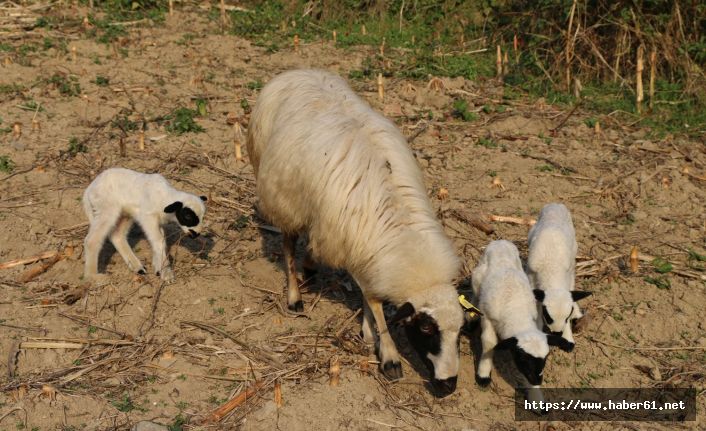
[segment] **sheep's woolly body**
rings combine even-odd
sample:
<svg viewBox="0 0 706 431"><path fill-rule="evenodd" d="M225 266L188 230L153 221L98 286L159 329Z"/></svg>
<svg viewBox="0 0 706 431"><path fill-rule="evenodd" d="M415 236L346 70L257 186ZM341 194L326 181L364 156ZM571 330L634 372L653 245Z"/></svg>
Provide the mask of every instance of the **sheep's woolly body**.
<svg viewBox="0 0 706 431"><path fill-rule="evenodd" d="M489 320L499 339L506 339L512 337L517 337L519 347L536 357L545 357L548 353L548 345L545 336L536 327L537 309L527 276L523 270L517 249L510 241L498 240L489 244L474 271L472 281L474 293L477 299L479 308L484 314L484 318Z"/></svg>
<svg viewBox="0 0 706 431"><path fill-rule="evenodd" d="M448 388L454 387L458 366L457 340L464 317L452 282L458 273L459 261L430 204L420 170L404 137L392 123L374 110L353 92L342 78L328 72L313 70L295 70L278 75L263 88L253 111L248 132L247 150L256 173L260 212L283 231L286 266L288 270L288 305L295 310L302 306L294 272L292 238L302 231L308 233L310 255L330 267L346 269L358 283L366 300L362 331L367 342L373 340L372 319L376 322L380 336L381 366L395 368L388 376L401 377L399 356L387 329L382 308L382 301L389 301L398 307L409 302L417 312L423 310L435 319L441 334L441 354L429 358L436 369L434 379L454 381Z"/></svg>
<svg viewBox="0 0 706 431"><path fill-rule="evenodd" d="M397 304L411 300L416 309L432 304L440 305L456 292L451 282L458 273L459 264L450 240L446 237L431 208L420 171L405 139L392 123L374 111L352 91L340 77L321 71L291 71L278 76L264 88L252 115L248 141L248 152L256 171L260 210L285 232L308 231L310 250L314 258L332 267L347 269L368 295Z"/></svg>
<svg viewBox="0 0 706 431"><path fill-rule="evenodd" d="M171 221L177 221L176 212L166 213L164 208L176 202L180 202L184 208L190 209L197 218L197 225L187 227L181 226L184 231L198 232L206 210L202 199L195 195L174 189L165 178L158 174L146 174L122 168L111 168L99 174L85 190L82 201L84 209L90 223L89 231L85 243L86 266L84 276L88 278L96 277L97 270L97 256L107 236L109 236L115 247L131 269L136 272L144 272L144 268L127 243L127 235L133 222L137 222L144 232L152 247L154 270L169 282L173 278L173 273L169 265L166 254L166 246L162 226Z"/></svg>
<svg viewBox="0 0 706 431"><path fill-rule="evenodd" d="M534 288L544 291L543 305L552 319L551 323L545 322L552 332L562 332L565 339L573 344L569 319L582 317L580 310L572 298L571 294L575 286L575 262L577 251L577 246L571 214L565 205L553 203L543 207L537 222L530 231L528 237L529 246L528 265L530 280Z"/></svg>
<svg viewBox="0 0 706 431"><path fill-rule="evenodd" d="M575 260L577 252L577 244L575 238L575 232L571 216L567 208L562 204L548 204L542 210L537 222L530 231L528 237L529 248L528 265L531 275L535 278L536 286L544 290L560 289L573 291L575 282Z"/></svg>

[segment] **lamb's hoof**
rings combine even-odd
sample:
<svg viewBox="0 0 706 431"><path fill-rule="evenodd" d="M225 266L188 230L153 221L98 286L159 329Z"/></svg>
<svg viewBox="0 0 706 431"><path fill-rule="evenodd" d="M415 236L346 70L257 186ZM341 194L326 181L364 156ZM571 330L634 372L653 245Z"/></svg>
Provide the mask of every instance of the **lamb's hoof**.
<svg viewBox="0 0 706 431"><path fill-rule="evenodd" d="M475 377L476 383L481 387L485 387L489 386L492 380L490 376L486 377L482 377L476 374Z"/></svg>
<svg viewBox="0 0 706 431"><path fill-rule="evenodd" d="M288 304L288 309L291 311L295 312L300 313L304 311L303 301L299 299L296 303L292 304Z"/></svg>
<svg viewBox="0 0 706 431"><path fill-rule="evenodd" d="M575 343L567 341L564 339L562 339L560 346L559 345L560 349L566 352L572 352L575 346Z"/></svg>
<svg viewBox="0 0 706 431"><path fill-rule="evenodd" d="M160 277L163 282L168 283L172 283L175 279L175 275L172 269L168 267L167 268L163 268L161 272L160 271L156 272L156 275Z"/></svg>
<svg viewBox="0 0 706 431"><path fill-rule="evenodd" d="M382 371L386 378L393 381L401 379L403 375L401 363L390 360L382 364Z"/></svg>
<svg viewBox="0 0 706 431"><path fill-rule="evenodd" d="M137 271L138 276L139 275L146 275L146 271L145 268L142 268Z"/></svg>

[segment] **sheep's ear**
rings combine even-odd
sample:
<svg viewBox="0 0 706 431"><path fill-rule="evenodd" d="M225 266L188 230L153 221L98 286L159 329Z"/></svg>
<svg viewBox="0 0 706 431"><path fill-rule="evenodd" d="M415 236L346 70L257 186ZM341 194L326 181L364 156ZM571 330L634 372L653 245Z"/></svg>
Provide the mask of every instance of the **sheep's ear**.
<svg viewBox="0 0 706 431"><path fill-rule="evenodd" d="M537 301L542 302L543 302L545 296L545 292L543 290L537 289L533 289L533 292L535 297Z"/></svg>
<svg viewBox="0 0 706 431"><path fill-rule="evenodd" d="M410 302L406 302L398 308L396 314L391 318L390 324L393 324L410 317L414 315L415 311L414 306Z"/></svg>
<svg viewBox="0 0 706 431"><path fill-rule="evenodd" d="M573 301L578 301L592 295L592 292L584 291L572 291L571 294Z"/></svg>
<svg viewBox="0 0 706 431"><path fill-rule="evenodd" d="M561 346L563 345L565 340L563 339L561 335L553 334L547 334L547 343L551 346Z"/></svg>
<svg viewBox="0 0 706 431"><path fill-rule="evenodd" d="M167 213L174 213L180 210L183 206L182 202L178 201L177 201L173 203L164 208L164 212Z"/></svg>
<svg viewBox="0 0 706 431"><path fill-rule="evenodd" d="M203 195L201 195L200 198L203 202L206 202L208 200L207 196Z"/></svg>
<svg viewBox="0 0 706 431"><path fill-rule="evenodd" d="M517 346L518 341L516 337L511 337L506 339L505 339L496 344L495 348L493 349L500 350L508 350L513 348Z"/></svg>

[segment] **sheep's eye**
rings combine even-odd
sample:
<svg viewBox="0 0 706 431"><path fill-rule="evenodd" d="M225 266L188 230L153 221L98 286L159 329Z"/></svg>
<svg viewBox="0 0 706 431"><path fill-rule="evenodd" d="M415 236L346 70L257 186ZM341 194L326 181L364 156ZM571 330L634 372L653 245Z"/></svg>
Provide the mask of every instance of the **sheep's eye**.
<svg viewBox="0 0 706 431"><path fill-rule="evenodd" d="M433 333L434 331L434 326L431 324L426 323L421 325L420 326L420 331L425 334L429 335Z"/></svg>

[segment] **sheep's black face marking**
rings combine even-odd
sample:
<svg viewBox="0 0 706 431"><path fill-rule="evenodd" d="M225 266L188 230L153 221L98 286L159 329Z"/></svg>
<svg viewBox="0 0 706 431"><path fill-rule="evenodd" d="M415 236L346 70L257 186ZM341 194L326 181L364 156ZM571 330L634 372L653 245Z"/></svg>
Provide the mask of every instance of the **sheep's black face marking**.
<svg viewBox="0 0 706 431"><path fill-rule="evenodd" d="M187 207L183 207L176 212L176 217L180 225L184 226L189 227L197 226L200 221L198 217L193 210Z"/></svg>
<svg viewBox="0 0 706 431"><path fill-rule="evenodd" d="M552 318L549 314L547 310L546 306L543 305L542 308L543 317L546 323L546 324L550 325L552 324L554 320Z"/></svg>
<svg viewBox="0 0 706 431"><path fill-rule="evenodd" d="M528 381L532 385L539 385L542 383L543 371L545 364L545 358L538 358L526 352L517 346L511 349L513 358L513 359L518 369Z"/></svg>
<svg viewBox="0 0 706 431"><path fill-rule="evenodd" d="M429 315L421 311L413 317L411 323L406 328L408 338L410 342L421 357L426 359L428 353L438 355L441 350L441 336L437 322Z"/></svg>

